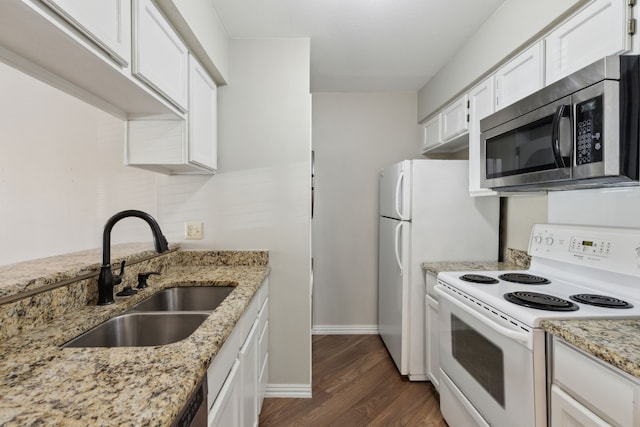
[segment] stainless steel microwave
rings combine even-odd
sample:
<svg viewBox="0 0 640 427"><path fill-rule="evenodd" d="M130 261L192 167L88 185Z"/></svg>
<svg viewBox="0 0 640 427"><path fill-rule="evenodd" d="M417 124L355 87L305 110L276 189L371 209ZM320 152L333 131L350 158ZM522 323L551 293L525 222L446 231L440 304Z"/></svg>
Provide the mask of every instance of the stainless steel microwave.
<svg viewBox="0 0 640 427"><path fill-rule="evenodd" d="M480 124L481 138L481 186L501 191L524 191L600 187L605 186L638 185L639 164L640 58L634 55L606 57L481 120Z"/></svg>

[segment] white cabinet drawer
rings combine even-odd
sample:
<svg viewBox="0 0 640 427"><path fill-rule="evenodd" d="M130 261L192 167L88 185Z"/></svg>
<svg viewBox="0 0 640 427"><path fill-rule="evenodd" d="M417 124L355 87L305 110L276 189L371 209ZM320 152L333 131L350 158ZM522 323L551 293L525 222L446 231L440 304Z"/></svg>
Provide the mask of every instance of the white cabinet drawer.
<svg viewBox="0 0 640 427"><path fill-rule="evenodd" d="M623 377L620 373L580 351L571 347L563 342L555 339L553 355L553 383L560 387L579 402L607 421L620 426L637 426L634 417L634 400L637 386L628 379Z"/></svg>

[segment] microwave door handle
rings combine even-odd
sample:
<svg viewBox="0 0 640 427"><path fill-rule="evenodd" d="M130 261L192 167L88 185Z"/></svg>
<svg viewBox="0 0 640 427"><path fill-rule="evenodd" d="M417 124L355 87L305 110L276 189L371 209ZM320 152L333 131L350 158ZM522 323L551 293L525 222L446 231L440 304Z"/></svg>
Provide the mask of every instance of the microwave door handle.
<svg viewBox="0 0 640 427"><path fill-rule="evenodd" d="M552 148L556 165L558 168L569 167L566 165L561 152L560 143L560 133L559 129L562 118L568 116L569 110L567 105L563 104L558 106L555 112L553 117L552 128Z"/></svg>

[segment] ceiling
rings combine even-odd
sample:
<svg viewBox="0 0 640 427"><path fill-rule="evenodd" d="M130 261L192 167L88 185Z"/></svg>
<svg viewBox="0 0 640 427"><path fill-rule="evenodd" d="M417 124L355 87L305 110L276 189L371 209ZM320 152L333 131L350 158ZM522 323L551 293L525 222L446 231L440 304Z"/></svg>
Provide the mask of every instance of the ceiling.
<svg viewBox="0 0 640 427"><path fill-rule="evenodd" d="M364 92L387 91L417 91L443 66L504 0L251 0L211 0L231 38L258 38L307 37L311 38L311 92Z"/></svg>

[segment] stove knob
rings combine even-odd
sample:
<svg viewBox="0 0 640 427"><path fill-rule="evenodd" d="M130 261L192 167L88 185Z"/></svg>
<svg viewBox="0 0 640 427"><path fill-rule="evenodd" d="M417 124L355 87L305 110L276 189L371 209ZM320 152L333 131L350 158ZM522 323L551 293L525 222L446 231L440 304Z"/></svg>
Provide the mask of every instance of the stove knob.
<svg viewBox="0 0 640 427"><path fill-rule="evenodd" d="M540 244L542 241L542 236L540 235L534 235L534 241L536 244Z"/></svg>
<svg viewBox="0 0 640 427"><path fill-rule="evenodd" d="M640 257L640 247L636 247L638 248L635 248L636 255L639 259Z"/></svg>
<svg viewBox="0 0 640 427"><path fill-rule="evenodd" d="M553 237L549 236L548 235L545 239L545 243L549 246L553 244L554 242L554 241Z"/></svg>

